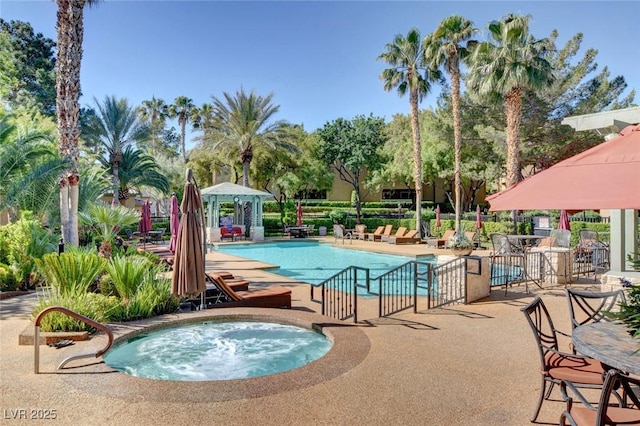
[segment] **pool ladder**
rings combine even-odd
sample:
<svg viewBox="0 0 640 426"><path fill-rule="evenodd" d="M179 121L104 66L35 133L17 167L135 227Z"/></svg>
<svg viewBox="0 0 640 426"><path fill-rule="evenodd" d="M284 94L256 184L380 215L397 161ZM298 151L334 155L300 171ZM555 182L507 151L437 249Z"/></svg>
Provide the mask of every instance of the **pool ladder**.
<svg viewBox="0 0 640 426"><path fill-rule="evenodd" d="M104 332L107 335L108 339L107 345L100 351L93 353L74 355L66 358L58 365L57 369L60 370L68 363L74 360L94 357L97 358L103 355L109 350L113 343L114 337L111 331L104 325L68 309L60 306L53 306L45 309L39 313L35 320L34 347L34 370L35 374L39 374L39 357L40 335L40 324L43 317L52 312L60 312L66 315L70 316Z"/></svg>

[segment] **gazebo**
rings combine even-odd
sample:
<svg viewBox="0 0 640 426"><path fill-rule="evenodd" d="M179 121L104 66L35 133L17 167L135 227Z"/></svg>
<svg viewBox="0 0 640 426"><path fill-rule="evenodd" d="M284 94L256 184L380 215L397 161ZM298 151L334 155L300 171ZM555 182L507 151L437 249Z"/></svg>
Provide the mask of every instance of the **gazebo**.
<svg viewBox="0 0 640 426"><path fill-rule="evenodd" d="M241 206L248 201L252 204L251 215L251 219L250 238L254 241L264 241L264 229L262 217L264 200L274 198L272 194L228 182L218 184L208 187L201 190L202 201L207 204L207 228L208 242L217 242L221 241L220 223L220 202L233 202L237 205ZM244 224L236 224L239 226L244 230Z"/></svg>

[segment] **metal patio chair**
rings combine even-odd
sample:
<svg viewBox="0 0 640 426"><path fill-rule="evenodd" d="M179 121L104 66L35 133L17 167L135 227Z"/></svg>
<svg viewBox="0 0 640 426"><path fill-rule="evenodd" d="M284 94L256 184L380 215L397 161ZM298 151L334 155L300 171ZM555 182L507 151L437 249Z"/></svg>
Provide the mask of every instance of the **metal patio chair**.
<svg viewBox="0 0 640 426"><path fill-rule="evenodd" d="M533 423L537 418L544 400L548 400L554 386L559 385L564 401L568 398L566 391L566 382L572 382L575 387L601 389L604 382L604 369L602 364L597 360L587 357L561 352L558 345L557 334L562 332L557 331L541 298L539 296L521 310L530 326L535 338L539 354L540 363L541 385L538 402L530 419Z"/></svg>
<svg viewBox="0 0 640 426"><path fill-rule="evenodd" d="M572 382L566 382L565 386L577 397L581 405L574 404L571 397L567 397L567 409L561 414L560 425L565 426L567 421L570 425L577 426L587 425L591 426L620 425L640 425L640 400L632 388L640 386L640 379L631 377L612 368L606 373L602 390L597 407L593 406L579 391ZM625 403L615 407L610 403L612 395L617 396L615 389L622 388L634 406L629 406Z"/></svg>

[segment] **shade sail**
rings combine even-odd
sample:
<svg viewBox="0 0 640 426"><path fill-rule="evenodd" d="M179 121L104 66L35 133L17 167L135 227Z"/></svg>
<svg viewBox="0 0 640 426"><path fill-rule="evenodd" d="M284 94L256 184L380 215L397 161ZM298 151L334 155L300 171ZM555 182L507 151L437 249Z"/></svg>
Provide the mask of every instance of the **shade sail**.
<svg viewBox="0 0 640 426"><path fill-rule="evenodd" d="M487 198L491 211L512 210L561 209L574 210L599 209L640 209L640 125L633 125L624 129L620 136L560 162L555 165Z"/></svg>

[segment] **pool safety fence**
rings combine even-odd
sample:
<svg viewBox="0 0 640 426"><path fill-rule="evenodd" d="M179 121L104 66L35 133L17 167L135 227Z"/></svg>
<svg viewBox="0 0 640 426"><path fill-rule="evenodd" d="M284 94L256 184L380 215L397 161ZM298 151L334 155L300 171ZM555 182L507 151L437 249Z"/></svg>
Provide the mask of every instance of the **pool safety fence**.
<svg viewBox="0 0 640 426"><path fill-rule="evenodd" d="M436 266L432 263L421 261L411 261L397 267L375 278L371 278L369 268L349 267L320 283L311 285L311 301L322 304L322 314L340 320L353 319L354 323L358 321L357 308L358 296L378 297L379 318L412 308L417 313L419 300L426 300L427 309L466 301L466 262L464 258L457 258L444 264ZM316 289L320 291L320 295L316 296Z"/></svg>

